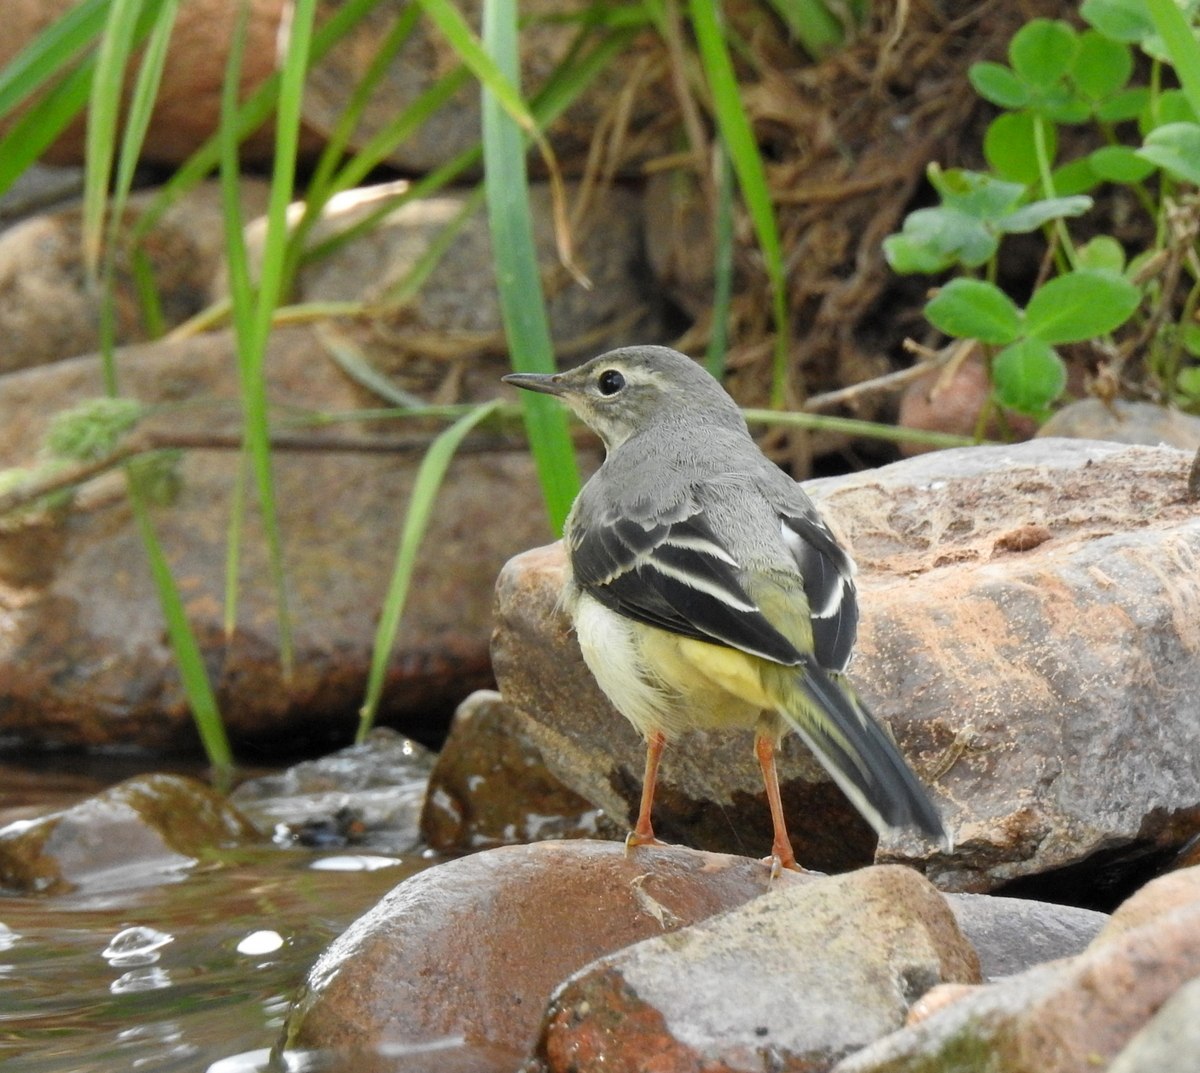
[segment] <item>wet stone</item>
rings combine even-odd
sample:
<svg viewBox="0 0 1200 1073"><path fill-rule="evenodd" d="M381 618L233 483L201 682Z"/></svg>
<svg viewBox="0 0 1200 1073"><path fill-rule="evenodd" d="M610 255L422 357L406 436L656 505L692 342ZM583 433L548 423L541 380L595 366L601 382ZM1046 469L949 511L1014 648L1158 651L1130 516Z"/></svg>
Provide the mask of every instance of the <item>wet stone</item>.
<svg viewBox="0 0 1200 1073"><path fill-rule="evenodd" d="M0 888L25 893L61 893L84 885L91 890L121 889L161 881L166 874L190 867L207 854L258 839L253 826L224 798L197 780L176 775L153 774L132 778L66 810L37 819L17 821L0 830Z"/></svg>
<svg viewBox="0 0 1200 1073"><path fill-rule="evenodd" d="M418 822L434 755L422 745L388 728L375 728L362 744L350 746L327 756L294 765L282 773L253 779L238 786L230 799L263 832L282 845L299 845L317 849L350 846L381 853L400 853L413 849L419 841Z"/></svg>
<svg viewBox="0 0 1200 1073"><path fill-rule="evenodd" d="M448 737L434 767L420 825L425 844L442 853L458 853L500 845L566 838L594 837L623 838L626 829L556 778L547 768L534 738L528 732L529 717L505 703L495 691L476 691L457 708Z"/></svg>

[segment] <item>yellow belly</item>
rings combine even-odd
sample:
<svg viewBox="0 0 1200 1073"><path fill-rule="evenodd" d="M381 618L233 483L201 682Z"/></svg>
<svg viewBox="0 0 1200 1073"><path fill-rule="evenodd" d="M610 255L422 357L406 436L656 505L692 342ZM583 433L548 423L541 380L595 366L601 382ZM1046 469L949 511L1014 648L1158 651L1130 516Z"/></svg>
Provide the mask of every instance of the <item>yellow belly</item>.
<svg viewBox="0 0 1200 1073"><path fill-rule="evenodd" d="M579 594L570 607L584 660L611 703L646 737L659 730L671 736L693 729L755 728L763 709L775 708L761 681L758 658L724 647L690 639L637 623L609 610L587 595Z"/></svg>

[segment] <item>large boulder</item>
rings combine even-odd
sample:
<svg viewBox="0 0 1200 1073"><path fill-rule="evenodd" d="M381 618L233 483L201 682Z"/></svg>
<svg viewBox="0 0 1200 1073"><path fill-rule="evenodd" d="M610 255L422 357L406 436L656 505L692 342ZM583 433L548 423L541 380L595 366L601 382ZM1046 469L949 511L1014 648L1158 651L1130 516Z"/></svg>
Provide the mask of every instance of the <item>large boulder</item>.
<svg viewBox="0 0 1200 1073"><path fill-rule="evenodd" d="M258 512L249 510L243 534L238 628L228 637L222 620L231 498L240 468L237 364L232 336L219 335L127 349L118 354L122 390L156 408L144 429L198 448L184 453L175 501L152 509L153 521L183 596L229 731L237 739L299 743L348 739L357 723L380 609L428 431L405 436L348 422L304 435L309 450L278 450L273 463L296 656L290 678L281 669L275 597ZM196 740L144 551L119 475L97 481L66 510L6 520L0 537L0 733L30 741L89 746L135 743L150 748L193 747ZM464 453L450 467L422 547L399 641L389 663L380 719L403 722L416 736L437 739L454 704L473 688L489 684L490 595L498 568L518 549L546 540L549 530L532 464L523 450ZM0 378L0 466L30 462L55 411L104 393L100 361L85 357ZM323 412L350 411L362 405L364 395L338 368L314 330L295 328L275 331L265 361L269 397L277 405ZM353 445L384 447L410 438L412 451L355 451ZM501 365L478 377L494 393ZM347 439L349 449L330 450L329 437Z"/></svg>
<svg viewBox="0 0 1200 1073"><path fill-rule="evenodd" d="M1200 825L1200 570L1200 517L1184 497L1190 456L1172 449L1048 439L1018 445L946 451L807 486L858 560L862 622L852 676L862 697L892 732L937 803L957 844L951 853L902 834L879 844L878 858L917 861L941 887L966 891L991 890L1010 880L1077 866L1072 882L1086 895L1095 881L1090 867L1118 870L1149 852L1176 846ZM630 726L611 709L587 673L557 602L565 566L560 547L526 552L506 566L498 582L493 661L504 697L528 714L550 770L615 816L632 816L640 788L644 747ZM769 844L769 824L749 733L688 735L667 747L656 812L659 835L726 851L763 853ZM780 760L783 796L799 858L806 864L837 869L871 861L876 841L794 737Z"/></svg>

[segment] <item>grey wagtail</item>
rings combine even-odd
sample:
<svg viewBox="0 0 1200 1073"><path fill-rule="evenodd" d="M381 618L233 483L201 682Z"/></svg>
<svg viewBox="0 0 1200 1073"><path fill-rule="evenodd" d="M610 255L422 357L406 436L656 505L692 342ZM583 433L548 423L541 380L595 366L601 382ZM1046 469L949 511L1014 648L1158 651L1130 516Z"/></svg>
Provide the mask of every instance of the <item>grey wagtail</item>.
<svg viewBox="0 0 1200 1073"><path fill-rule="evenodd" d="M877 831L910 826L946 844L942 820L891 738L879 727L842 678L855 639L858 615L853 564L799 486L759 451L734 400L692 359L667 347L643 346L613 350L572 370L555 374L512 373L502 379L515 386L557 396L602 438L607 458L581 490L563 530L570 566L562 604L571 616L585 662L608 698L648 742L640 812L626 845L656 843L651 818L658 766L667 739L690 729L755 728L755 746L773 822L772 870L799 869L786 831L774 756L784 731L794 728L855 807Z"/></svg>

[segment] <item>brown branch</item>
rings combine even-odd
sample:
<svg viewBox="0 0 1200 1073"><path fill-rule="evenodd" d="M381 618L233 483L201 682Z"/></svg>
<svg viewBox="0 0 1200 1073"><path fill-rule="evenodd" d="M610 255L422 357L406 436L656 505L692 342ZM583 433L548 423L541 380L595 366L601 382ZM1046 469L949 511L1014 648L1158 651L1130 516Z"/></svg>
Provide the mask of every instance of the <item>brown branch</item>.
<svg viewBox="0 0 1200 1073"><path fill-rule="evenodd" d="M41 477L35 477L0 495L0 517L55 493L80 485L143 454L174 449L239 451L243 448L242 436L231 433L205 433L142 431L130 436L103 458L71 464ZM273 450L289 452L343 452L361 454L421 454L429 447L432 437L386 437L322 433L316 435L274 434L269 443ZM457 450L462 454L526 451L524 439L491 435L467 437Z"/></svg>

